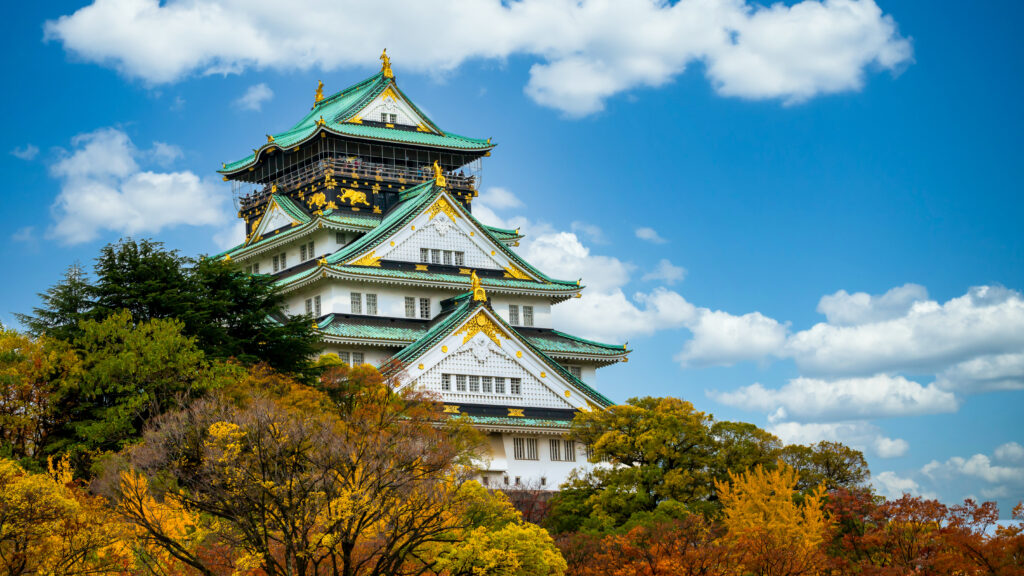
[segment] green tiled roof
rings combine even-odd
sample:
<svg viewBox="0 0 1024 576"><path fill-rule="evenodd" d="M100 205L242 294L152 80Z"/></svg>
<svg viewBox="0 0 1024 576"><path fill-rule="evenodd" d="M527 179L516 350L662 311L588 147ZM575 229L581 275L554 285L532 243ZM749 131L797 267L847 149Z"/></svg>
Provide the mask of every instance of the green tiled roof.
<svg viewBox="0 0 1024 576"><path fill-rule="evenodd" d="M322 333L327 335L345 338L362 339L388 340L395 341L399 344L412 342L422 337L427 332L428 328L426 321L421 325L413 326L406 323L392 321L386 318L368 318L361 322L343 321L338 321L336 315L332 314L318 322L318 330Z"/></svg>
<svg viewBox="0 0 1024 576"><path fill-rule="evenodd" d="M549 354L572 354L606 356L617 356L630 352L625 346L602 343L585 339L555 330L543 332L533 336L527 336L538 348Z"/></svg>
<svg viewBox="0 0 1024 576"><path fill-rule="evenodd" d="M273 141L263 145L254 153L240 160L225 165L219 172L229 174L246 168L255 163L262 153L269 149L289 149L315 136L320 131L358 138L418 145L437 148L486 151L494 147L485 140L470 138L441 130L401 92L393 78L387 78L379 73L322 100L301 120L289 130L273 135ZM410 103L436 133L372 126L347 122L352 115L368 104L389 86ZM323 126L317 124L321 117L324 121Z"/></svg>
<svg viewBox="0 0 1024 576"><path fill-rule="evenodd" d="M468 418L470 422L481 425L508 426L538 428L563 428L567 429L570 427L572 420L548 419L513 417L487 416L474 415L463 415L463 417Z"/></svg>
<svg viewBox="0 0 1024 576"><path fill-rule="evenodd" d="M290 197L277 194L271 196L271 202L277 203L278 206L289 216L303 223L310 221L310 216L297 205L294 202Z"/></svg>

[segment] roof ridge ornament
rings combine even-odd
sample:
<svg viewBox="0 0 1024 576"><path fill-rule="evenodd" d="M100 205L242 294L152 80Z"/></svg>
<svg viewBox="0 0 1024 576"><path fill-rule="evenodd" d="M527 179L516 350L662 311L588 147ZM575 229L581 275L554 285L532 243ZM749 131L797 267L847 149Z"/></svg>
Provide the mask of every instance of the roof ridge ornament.
<svg viewBox="0 0 1024 576"><path fill-rule="evenodd" d="M433 163L433 167L435 178L435 182L437 186L442 187L446 187L446 179L440 166L438 161L436 159Z"/></svg>
<svg viewBox="0 0 1024 576"><path fill-rule="evenodd" d="M385 47L379 59L382 61L382 73L385 78L393 79L394 75L391 68L391 59L387 55Z"/></svg>
<svg viewBox="0 0 1024 576"><path fill-rule="evenodd" d="M475 270L471 273L471 288L473 295L473 301L487 301L486 293Z"/></svg>
<svg viewBox="0 0 1024 576"><path fill-rule="evenodd" d="M324 99L323 92L324 85L323 82L318 80L318 86L315 92L315 100L314 105L317 105Z"/></svg>

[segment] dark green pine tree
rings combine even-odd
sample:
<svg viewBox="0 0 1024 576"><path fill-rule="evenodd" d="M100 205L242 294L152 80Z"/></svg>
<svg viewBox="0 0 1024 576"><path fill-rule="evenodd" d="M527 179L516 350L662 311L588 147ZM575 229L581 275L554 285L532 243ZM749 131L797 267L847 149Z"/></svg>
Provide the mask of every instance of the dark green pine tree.
<svg viewBox="0 0 1024 576"><path fill-rule="evenodd" d="M62 279L44 292L38 294L42 302L41 306L33 308L33 314L16 314L17 318L26 328L29 333L37 337L45 333L48 336L66 341L74 341L81 332L78 323L94 306L94 288L89 282L83 267L77 262L67 268Z"/></svg>
<svg viewBox="0 0 1024 576"><path fill-rule="evenodd" d="M189 259L180 255L177 251L165 249L162 243L146 239L137 241L129 238L105 246L96 260L94 271L96 282L94 290L95 306L90 315L93 319L99 320L122 310L128 310L137 323L158 318L179 318L188 313L198 298L190 284L188 276Z"/></svg>

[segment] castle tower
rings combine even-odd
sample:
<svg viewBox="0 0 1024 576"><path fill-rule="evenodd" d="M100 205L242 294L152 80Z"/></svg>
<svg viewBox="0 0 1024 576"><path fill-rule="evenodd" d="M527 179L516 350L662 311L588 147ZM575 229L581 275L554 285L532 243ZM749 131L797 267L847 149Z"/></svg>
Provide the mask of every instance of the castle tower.
<svg viewBox="0 0 1024 576"><path fill-rule="evenodd" d="M594 342L561 332L551 326L551 307L583 293L581 282L553 279L532 266L512 250L522 237L518 231L485 226L472 215L471 207L480 185L481 161L496 146L491 141L464 137L442 130L399 89L385 53L380 73L327 97L318 86L311 111L291 129L271 136L247 158L222 166L223 179L232 181L240 217L245 220L246 242L218 255L248 273L273 275L290 314L310 316L323 343L323 353L337 353L345 362L373 364L398 377L401 386L418 386L441 397L446 413L467 415L489 438L491 462L480 474L485 484L557 487L573 468L587 465L583 447L563 439L575 411L606 407L612 403L594 388L596 369L628 358L625 346Z"/></svg>

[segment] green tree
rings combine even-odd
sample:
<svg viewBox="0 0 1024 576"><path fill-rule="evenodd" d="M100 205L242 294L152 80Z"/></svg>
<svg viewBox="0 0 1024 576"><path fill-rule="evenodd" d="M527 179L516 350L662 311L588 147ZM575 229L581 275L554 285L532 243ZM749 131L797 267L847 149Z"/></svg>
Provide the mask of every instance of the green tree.
<svg viewBox="0 0 1024 576"><path fill-rule="evenodd" d="M50 337L66 341L72 341L80 334L78 323L93 307L93 288L80 264L76 263L68 267L60 281L42 293L38 294L42 302L41 306L33 308L33 315L14 314L27 329L30 334L37 337L45 334Z"/></svg>
<svg viewBox="0 0 1024 576"><path fill-rule="evenodd" d="M823 441L809 446L799 445L788 445L781 450L779 458L799 473L800 480L796 487L802 492L809 492L821 483L829 490L840 488L852 489L865 483L871 474L862 452L836 442Z"/></svg>

